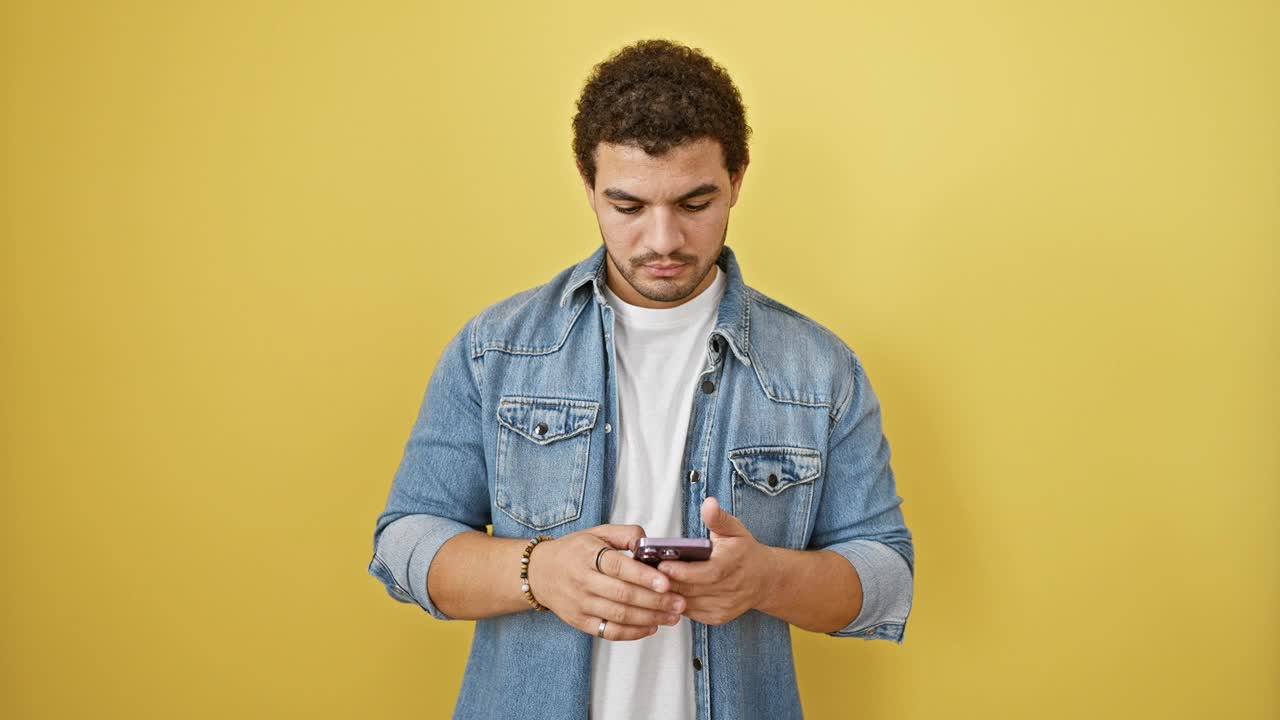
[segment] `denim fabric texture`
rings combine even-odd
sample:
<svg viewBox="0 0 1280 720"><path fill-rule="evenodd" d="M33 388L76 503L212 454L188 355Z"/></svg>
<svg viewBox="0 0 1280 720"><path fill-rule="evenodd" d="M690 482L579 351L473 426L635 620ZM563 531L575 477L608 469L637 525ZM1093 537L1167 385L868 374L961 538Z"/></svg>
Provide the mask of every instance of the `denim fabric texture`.
<svg viewBox="0 0 1280 720"><path fill-rule="evenodd" d="M618 414L613 367L613 313L603 298L604 247L543 285L509 297L473 317L448 344L432 375L383 511L376 520L369 571L397 601L416 604L437 619L449 619L431 601L425 579L433 557L443 544L458 533L492 526L495 537L559 536L606 523L613 500ZM704 498L715 495L764 544L794 549L828 549L847 558L863 583L863 611L848 625L830 635L902 642L912 598L914 555L911 533L904 524L877 398L854 351L824 327L745 285L733 252L724 246L718 262L727 282L690 417L681 477L654 479L682 484L684 536L708 537L698 511ZM587 718L592 638L554 616L530 610L477 621L455 718ZM699 720L738 718L801 718L788 623L754 610L718 627L694 622L693 667Z"/></svg>

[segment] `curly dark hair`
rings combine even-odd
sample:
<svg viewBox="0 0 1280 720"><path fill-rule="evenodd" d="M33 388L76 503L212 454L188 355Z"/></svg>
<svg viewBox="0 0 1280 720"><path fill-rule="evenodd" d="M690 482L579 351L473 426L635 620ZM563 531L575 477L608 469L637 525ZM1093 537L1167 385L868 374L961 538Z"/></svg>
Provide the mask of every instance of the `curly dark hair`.
<svg viewBox="0 0 1280 720"><path fill-rule="evenodd" d="M580 171L594 187L596 170L595 151L600 142L636 145L651 155L661 155L682 142L706 138L717 140L721 145L726 169L733 175L747 163L750 132L741 97L728 72L699 50L664 39L642 40L619 50L594 68L581 93L573 123L573 148Z"/></svg>

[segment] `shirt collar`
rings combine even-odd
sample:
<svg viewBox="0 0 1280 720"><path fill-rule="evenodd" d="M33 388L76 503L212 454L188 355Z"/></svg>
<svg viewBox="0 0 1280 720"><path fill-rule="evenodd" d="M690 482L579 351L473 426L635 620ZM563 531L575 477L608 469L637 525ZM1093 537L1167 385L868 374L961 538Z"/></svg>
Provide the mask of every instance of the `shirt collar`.
<svg viewBox="0 0 1280 720"><path fill-rule="evenodd" d="M744 283L735 255L729 246L724 245L717 262L725 276L726 286L719 307L717 321L712 333L723 337L734 354L746 365L750 365L750 290ZM605 303L601 289L605 281L605 248L602 243L593 254L575 266L561 295L560 303L563 308L581 288L589 284L598 303Z"/></svg>

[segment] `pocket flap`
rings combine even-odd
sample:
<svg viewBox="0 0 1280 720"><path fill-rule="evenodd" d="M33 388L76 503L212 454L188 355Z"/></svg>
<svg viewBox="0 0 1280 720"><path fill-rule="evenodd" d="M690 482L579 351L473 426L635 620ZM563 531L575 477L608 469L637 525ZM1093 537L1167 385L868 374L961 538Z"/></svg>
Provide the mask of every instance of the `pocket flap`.
<svg viewBox="0 0 1280 720"><path fill-rule="evenodd" d="M729 458L735 471L744 481L769 495L774 496L795 485L815 480L821 473L821 456L818 451L804 448L782 447L754 447L730 451Z"/></svg>
<svg viewBox="0 0 1280 720"><path fill-rule="evenodd" d="M594 427L599 406L598 402L553 398L502 397L497 408L497 420L509 429L538 444L545 444L576 435Z"/></svg>

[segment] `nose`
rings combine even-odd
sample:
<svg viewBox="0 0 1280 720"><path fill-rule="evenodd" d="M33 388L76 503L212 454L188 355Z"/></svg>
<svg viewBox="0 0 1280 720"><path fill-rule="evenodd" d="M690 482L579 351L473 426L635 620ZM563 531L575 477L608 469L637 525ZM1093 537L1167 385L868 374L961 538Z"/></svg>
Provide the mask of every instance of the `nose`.
<svg viewBox="0 0 1280 720"><path fill-rule="evenodd" d="M648 245L650 250L660 255L667 256L684 246L683 233L675 212L668 208L656 208L652 216L654 220L654 225Z"/></svg>

